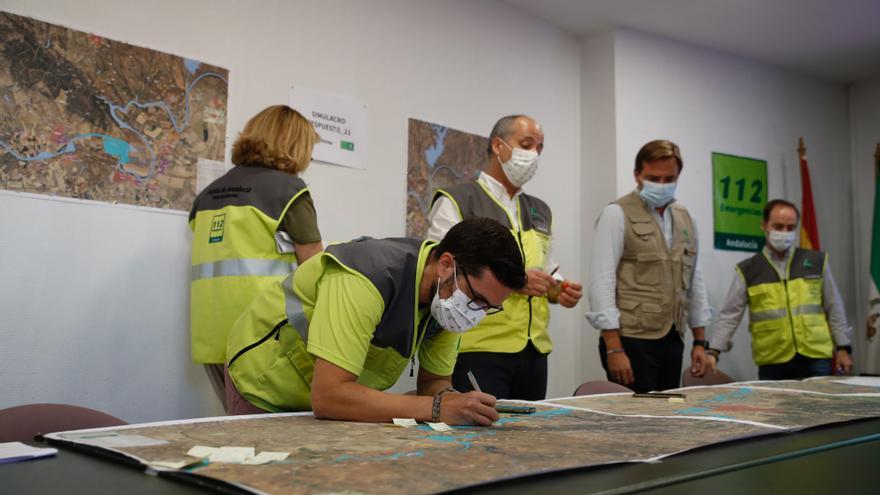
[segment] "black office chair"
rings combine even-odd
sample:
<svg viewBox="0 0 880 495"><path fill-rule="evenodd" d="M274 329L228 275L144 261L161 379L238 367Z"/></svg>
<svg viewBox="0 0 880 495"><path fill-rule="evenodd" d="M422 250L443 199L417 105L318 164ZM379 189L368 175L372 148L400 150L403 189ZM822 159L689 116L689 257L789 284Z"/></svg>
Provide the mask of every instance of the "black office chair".
<svg viewBox="0 0 880 495"><path fill-rule="evenodd" d="M32 441L35 436L55 432L82 429L126 425L125 421L105 413L85 407L63 404L39 403L12 407L0 410L0 442L21 441Z"/></svg>

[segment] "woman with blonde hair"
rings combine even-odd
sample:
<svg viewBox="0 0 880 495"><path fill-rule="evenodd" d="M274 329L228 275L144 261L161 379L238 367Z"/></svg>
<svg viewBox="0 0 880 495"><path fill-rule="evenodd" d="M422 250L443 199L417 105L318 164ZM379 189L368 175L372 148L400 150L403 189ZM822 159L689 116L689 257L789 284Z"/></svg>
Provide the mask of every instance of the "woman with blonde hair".
<svg viewBox="0 0 880 495"><path fill-rule="evenodd" d="M227 336L230 328L254 297L273 282L290 274L300 264L323 249L314 206L306 184L299 176L310 164L313 147L320 139L310 122L297 111L285 105L276 105L265 109L249 120L233 146L232 161L236 166L204 189L196 198L189 216L190 226L193 232L191 288L191 345L193 362L204 364L215 391L226 407L224 370Z"/></svg>

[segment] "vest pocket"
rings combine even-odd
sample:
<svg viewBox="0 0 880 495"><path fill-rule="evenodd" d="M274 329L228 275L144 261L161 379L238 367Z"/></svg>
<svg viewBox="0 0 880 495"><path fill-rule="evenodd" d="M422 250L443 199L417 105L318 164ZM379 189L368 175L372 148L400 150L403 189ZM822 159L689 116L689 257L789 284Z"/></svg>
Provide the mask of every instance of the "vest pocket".
<svg viewBox="0 0 880 495"><path fill-rule="evenodd" d="M696 255L696 251L686 248L683 252L681 262L682 260L682 273L683 287L687 290L691 288L693 274L695 269Z"/></svg>
<svg viewBox="0 0 880 495"><path fill-rule="evenodd" d="M637 334L645 332L655 332L663 329L663 309L661 305L653 303L630 301L619 301L618 306L621 312L620 317L620 325L622 329L626 329L626 334Z"/></svg>
<svg viewBox="0 0 880 495"><path fill-rule="evenodd" d="M833 345L829 326L826 318L824 314L805 314L800 316L802 324L806 332L806 338L808 350L823 357L830 357L833 353Z"/></svg>
<svg viewBox="0 0 880 495"><path fill-rule="evenodd" d="M779 320L772 320L770 321L761 321L755 322L750 325L751 333L751 345L755 362L760 365L783 362L784 357L789 353L792 346L791 340L785 324L780 324Z"/></svg>
<svg viewBox="0 0 880 495"><path fill-rule="evenodd" d="M272 362L261 375L257 376L257 382L260 388L260 395L269 403L281 410L298 411L309 410L311 406L310 399L310 386L313 374L314 360L307 352L304 343L294 328L288 324L281 329L282 336L277 343L279 347Z"/></svg>
<svg viewBox="0 0 880 495"><path fill-rule="evenodd" d="M786 307L783 301L779 296L778 291L773 289L776 284L762 284L748 287L747 291L750 307L752 311L762 311Z"/></svg>
<svg viewBox="0 0 880 495"><path fill-rule="evenodd" d="M661 281L662 269L661 271L662 261L662 257L655 253L639 253L636 260L635 275L636 282L641 285L658 286Z"/></svg>

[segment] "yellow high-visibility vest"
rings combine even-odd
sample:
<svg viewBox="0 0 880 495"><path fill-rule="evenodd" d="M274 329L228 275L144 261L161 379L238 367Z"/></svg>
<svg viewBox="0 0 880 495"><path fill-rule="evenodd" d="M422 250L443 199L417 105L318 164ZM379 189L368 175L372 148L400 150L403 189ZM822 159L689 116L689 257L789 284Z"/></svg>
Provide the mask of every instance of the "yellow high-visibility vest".
<svg viewBox="0 0 880 495"><path fill-rule="evenodd" d="M552 215L549 206L542 200L524 193L519 195L517 204L518 228L514 228L514 223L507 211L489 191L479 182L470 182L439 190L434 194L433 202L445 196L454 204L463 220L482 217L490 218L509 228L516 239L523 258L524 268L546 268L552 236ZM523 350L530 341L541 354L552 352L552 342L548 332L549 316L549 305L546 297L534 297L513 293L503 303L504 311L486 316L477 326L462 335L460 352L482 352L515 353Z"/></svg>
<svg viewBox="0 0 880 495"><path fill-rule="evenodd" d="M827 258L823 252L796 248L786 267L787 278L783 279L765 253L760 253L740 263L736 269L747 287L752 351L755 363L759 366L789 362L797 353L812 358L831 358L834 350L830 329L823 305L823 274Z"/></svg>
<svg viewBox="0 0 880 495"><path fill-rule="evenodd" d="M274 282L288 275L295 268L297 263L292 243L286 233L277 231L285 214L294 201L308 190L302 179L282 171L256 166L237 166L203 190L196 199L190 214L190 226L193 232L190 302L192 359L196 363L225 363L226 338L230 328L254 297Z"/></svg>

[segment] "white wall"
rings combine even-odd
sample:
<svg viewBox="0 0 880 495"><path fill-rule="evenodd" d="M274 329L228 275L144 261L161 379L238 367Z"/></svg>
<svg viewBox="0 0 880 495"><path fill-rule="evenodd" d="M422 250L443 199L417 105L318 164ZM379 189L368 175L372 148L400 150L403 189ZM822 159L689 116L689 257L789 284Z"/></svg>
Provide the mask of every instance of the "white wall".
<svg viewBox="0 0 880 495"><path fill-rule="evenodd" d="M525 189L547 201L554 210L555 256L569 277L581 272L579 191L580 87L579 43L575 38L500 2L431 1L200 1L116 2L109 0L62 1L1 0L1 9L150 48L198 59L230 69L228 137L233 138L249 117L267 105L286 102L289 84L296 84L347 95L368 105L370 155L366 172L315 164L305 175L315 200L321 229L326 240L341 240L361 235L398 236L404 233L407 118L414 117L485 135L499 116L517 112L532 114L545 126L546 144L540 173ZM0 371L0 407L36 401L77 403L101 409L131 422L218 414L219 409L200 368L188 363L188 237L185 215L3 193L0 197ZM580 310L564 311L554 307L551 333L557 345L550 362L550 395L567 395L578 382Z"/></svg>
<svg viewBox="0 0 880 495"><path fill-rule="evenodd" d="M590 280L589 265L589 254L595 240L593 225L600 210L616 198L616 123L614 55L614 30L608 30L584 38L581 50L581 88L582 94L581 129L582 133L581 160L581 209L582 281ZM580 321L582 331L581 344L581 361L580 365L583 381L606 379L598 354L599 333L583 317ZM582 316L589 308L585 285L584 301L580 306Z"/></svg>
<svg viewBox="0 0 880 495"><path fill-rule="evenodd" d="M847 88L725 53L627 30L616 30L614 45L615 117L617 141L617 193L623 194L633 189L633 160L639 148L650 139L667 138L679 144L685 163L676 196L694 215L699 233L700 261L706 281L710 304L720 311L737 263L749 255L743 252L713 250L711 152L715 151L767 160L770 198L784 197L800 205L801 195L796 147L799 135L805 138L822 247L830 253L831 264L850 317L854 314L852 243L853 226L849 215L850 177L842 172L849 163L848 104ZM721 356L720 368L738 379L755 379L758 371L752 362L747 327L741 323L732 353Z"/></svg>
<svg viewBox="0 0 880 495"><path fill-rule="evenodd" d="M850 99L852 162L851 166L853 190L852 198L854 231L854 249L855 273L854 284L857 310L852 321L854 332L854 349L857 365L862 366L865 361L864 346L866 336L865 325L868 309L868 289L870 281L870 259L874 201L875 197L875 163L874 154L880 139L880 79L853 85L850 89ZM878 372L878 370L867 370L862 367L862 371Z"/></svg>

